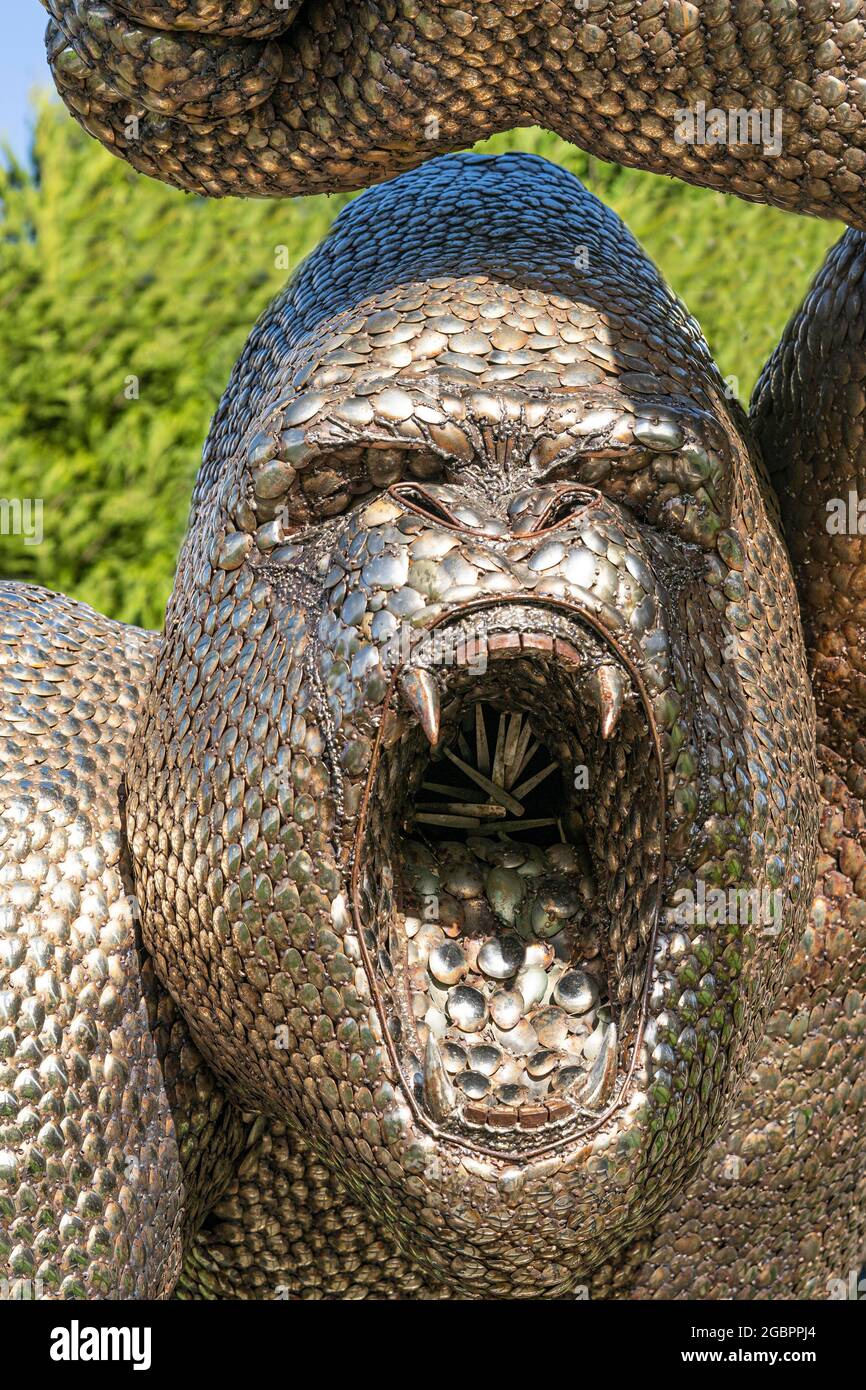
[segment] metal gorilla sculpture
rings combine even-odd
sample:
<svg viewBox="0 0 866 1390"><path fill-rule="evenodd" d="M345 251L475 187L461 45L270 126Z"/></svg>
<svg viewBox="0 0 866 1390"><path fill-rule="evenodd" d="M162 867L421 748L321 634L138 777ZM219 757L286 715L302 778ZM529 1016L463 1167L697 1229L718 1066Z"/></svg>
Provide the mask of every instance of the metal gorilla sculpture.
<svg viewBox="0 0 866 1390"><path fill-rule="evenodd" d="M699 332L619 221L567 174L535 158L446 156L353 202L254 330L212 423L163 636L133 631L42 589L3 585L3 734L0 1246L11 1279L40 1278L49 1296L571 1296L585 1284L593 1296L823 1296L862 1259L864 888L858 537L828 535L826 502L859 486L864 398L863 235L846 233L763 374L748 422L726 394ZM514 22L533 5L490 6ZM424 9L442 24L459 13L445 4ZM308 6L312 27L338 7Z"/></svg>

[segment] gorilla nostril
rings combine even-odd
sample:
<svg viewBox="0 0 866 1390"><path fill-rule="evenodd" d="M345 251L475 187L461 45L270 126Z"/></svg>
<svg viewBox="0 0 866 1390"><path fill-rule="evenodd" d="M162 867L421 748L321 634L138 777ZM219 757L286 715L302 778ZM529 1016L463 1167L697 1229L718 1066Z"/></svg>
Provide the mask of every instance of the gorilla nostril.
<svg viewBox="0 0 866 1390"><path fill-rule="evenodd" d="M602 494L593 488L573 484L559 483L543 486L523 492L511 500L508 507L508 513L512 534L523 536L535 535L569 524L589 507L596 505L602 500Z"/></svg>
<svg viewBox="0 0 866 1390"><path fill-rule="evenodd" d="M508 535L508 529L501 520L467 502L461 489L443 484L420 484L407 482L395 484L388 491L404 505L437 523L462 531L470 531L495 537Z"/></svg>
<svg viewBox="0 0 866 1390"><path fill-rule="evenodd" d="M559 482L530 487L511 498L507 506L507 524L485 507L467 499L464 490L456 485L435 482L423 483L406 481L393 484L387 491L402 504L433 522L457 530L497 538L511 536L533 536L571 524L575 517L604 500L598 489L579 484Z"/></svg>
<svg viewBox="0 0 866 1390"><path fill-rule="evenodd" d="M435 495L438 490L411 483L400 483L392 486L388 491L403 504L431 519L449 526L460 526L459 522L451 509L440 496Z"/></svg>

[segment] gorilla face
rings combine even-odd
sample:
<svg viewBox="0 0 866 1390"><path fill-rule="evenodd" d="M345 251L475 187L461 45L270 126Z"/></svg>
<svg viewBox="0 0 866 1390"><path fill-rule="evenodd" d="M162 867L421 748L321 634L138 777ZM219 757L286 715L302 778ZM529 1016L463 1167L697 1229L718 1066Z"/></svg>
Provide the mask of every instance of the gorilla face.
<svg viewBox="0 0 866 1390"><path fill-rule="evenodd" d="M238 1102L304 1125L322 1156L382 1216L416 1259L471 1293L563 1292L650 1226L708 1146L755 1047L808 901L816 798L810 700L790 568L740 426L697 329L617 219L564 172L529 157L449 157L355 201L254 330L212 425L169 616L165 649L130 771L129 827L150 950L203 1050Z"/></svg>

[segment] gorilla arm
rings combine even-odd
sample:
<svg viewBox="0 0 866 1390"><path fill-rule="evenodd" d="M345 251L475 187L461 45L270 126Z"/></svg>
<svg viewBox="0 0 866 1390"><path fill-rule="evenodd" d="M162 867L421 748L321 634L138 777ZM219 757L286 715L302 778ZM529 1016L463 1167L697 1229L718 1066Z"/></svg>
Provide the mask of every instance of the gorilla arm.
<svg viewBox="0 0 866 1390"><path fill-rule="evenodd" d="M180 0L43 0L52 17L46 40L60 94L86 129L136 168L175 186L214 196L293 196L363 187L515 125L540 125L602 158L731 192L745 198L866 227L866 28L859 0L769 0L612 4L598 0L377 0L291 0L275 13L269 6L225 0L195 7Z"/></svg>
<svg viewBox="0 0 866 1390"><path fill-rule="evenodd" d="M866 1181L859 1158L866 1136L863 1071L866 1054L866 818L864 814L866 673L863 634L866 517L859 534L856 499L863 490L866 465L866 236L849 230L832 250L803 305L788 325L754 392L750 417L776 492L797 582L818 718L821 806L817 877L810 920L792 961L756 1062L744 1082L732 1119L684 1197L664 1217L648 1250L631 1252L616 1287L636 1297L743 1297L845 1297L850 1273L860 1269L866 1243ZM839 533L839 516L854 527L854 534ZM633 1283L630 1270L640 1257L644 1261Z"/></svg>
<svg viewBox="0 0 866 1390"><path fill-rule="evenodd" d="M79 603L34 587L0 584L0 1184L0 1274L9 1293L51 1298L167 1296L178 1278L185 1244L211 1198L223 1189L241 1142L239 1118L225 1104L140 946L122 823L121 786L128 741L159 641L155 635L109 621Z"/></svg>

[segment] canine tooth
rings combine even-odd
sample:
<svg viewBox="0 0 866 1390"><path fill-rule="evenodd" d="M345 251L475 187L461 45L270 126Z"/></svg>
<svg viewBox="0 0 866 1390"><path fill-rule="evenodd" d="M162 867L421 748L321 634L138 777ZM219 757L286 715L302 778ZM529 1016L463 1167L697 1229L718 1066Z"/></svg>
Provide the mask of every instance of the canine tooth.
<svg viewBox="0 0 866 1390"><path fill-rule="evenodd" d="M419 667L410 667L403 670L399 681L402 694L406 702L416 715L431 746L435 746L439 739L440 727L440 698L435 680L429 672Z"/></svg>
<svg viewBox="0 0 866 1390"><path fill-rule="evenodd" d="M615 730L623 707L627 684L626 676L619 667L612 665L602 665L595 674L593 694L600 714L602 737L606 740L610 738Z"/></svg>
<svg viewBox="0 0 866 1390"><path fill-rule="evenodd" d="M589 1109L601 1109L609 1098L612 1092L616 1076L618 1058L616 1025L612 1023L608 1027L600 1049L591 1069L585 1085L576 1098L581 1105Z"/></svg>
<svg viewBox="0 0 866 1390"><path fill-rule="evenodd" d="M610 1026L609 1022L600 1020L593 1031L583 1044L583 1055L589 1063L593 1063L601 1051L607 1031Z"/></svg>
<svg viewBox="0 0 866 1390"><path fill-rule="evenodd" d="M446 1071L438 1043L431 1029L427 1042L423 1072L423 1094L428 1109L434 1120L445 1121L453 1111L456 1104L456 1097L453 1085Z"/></svg>

